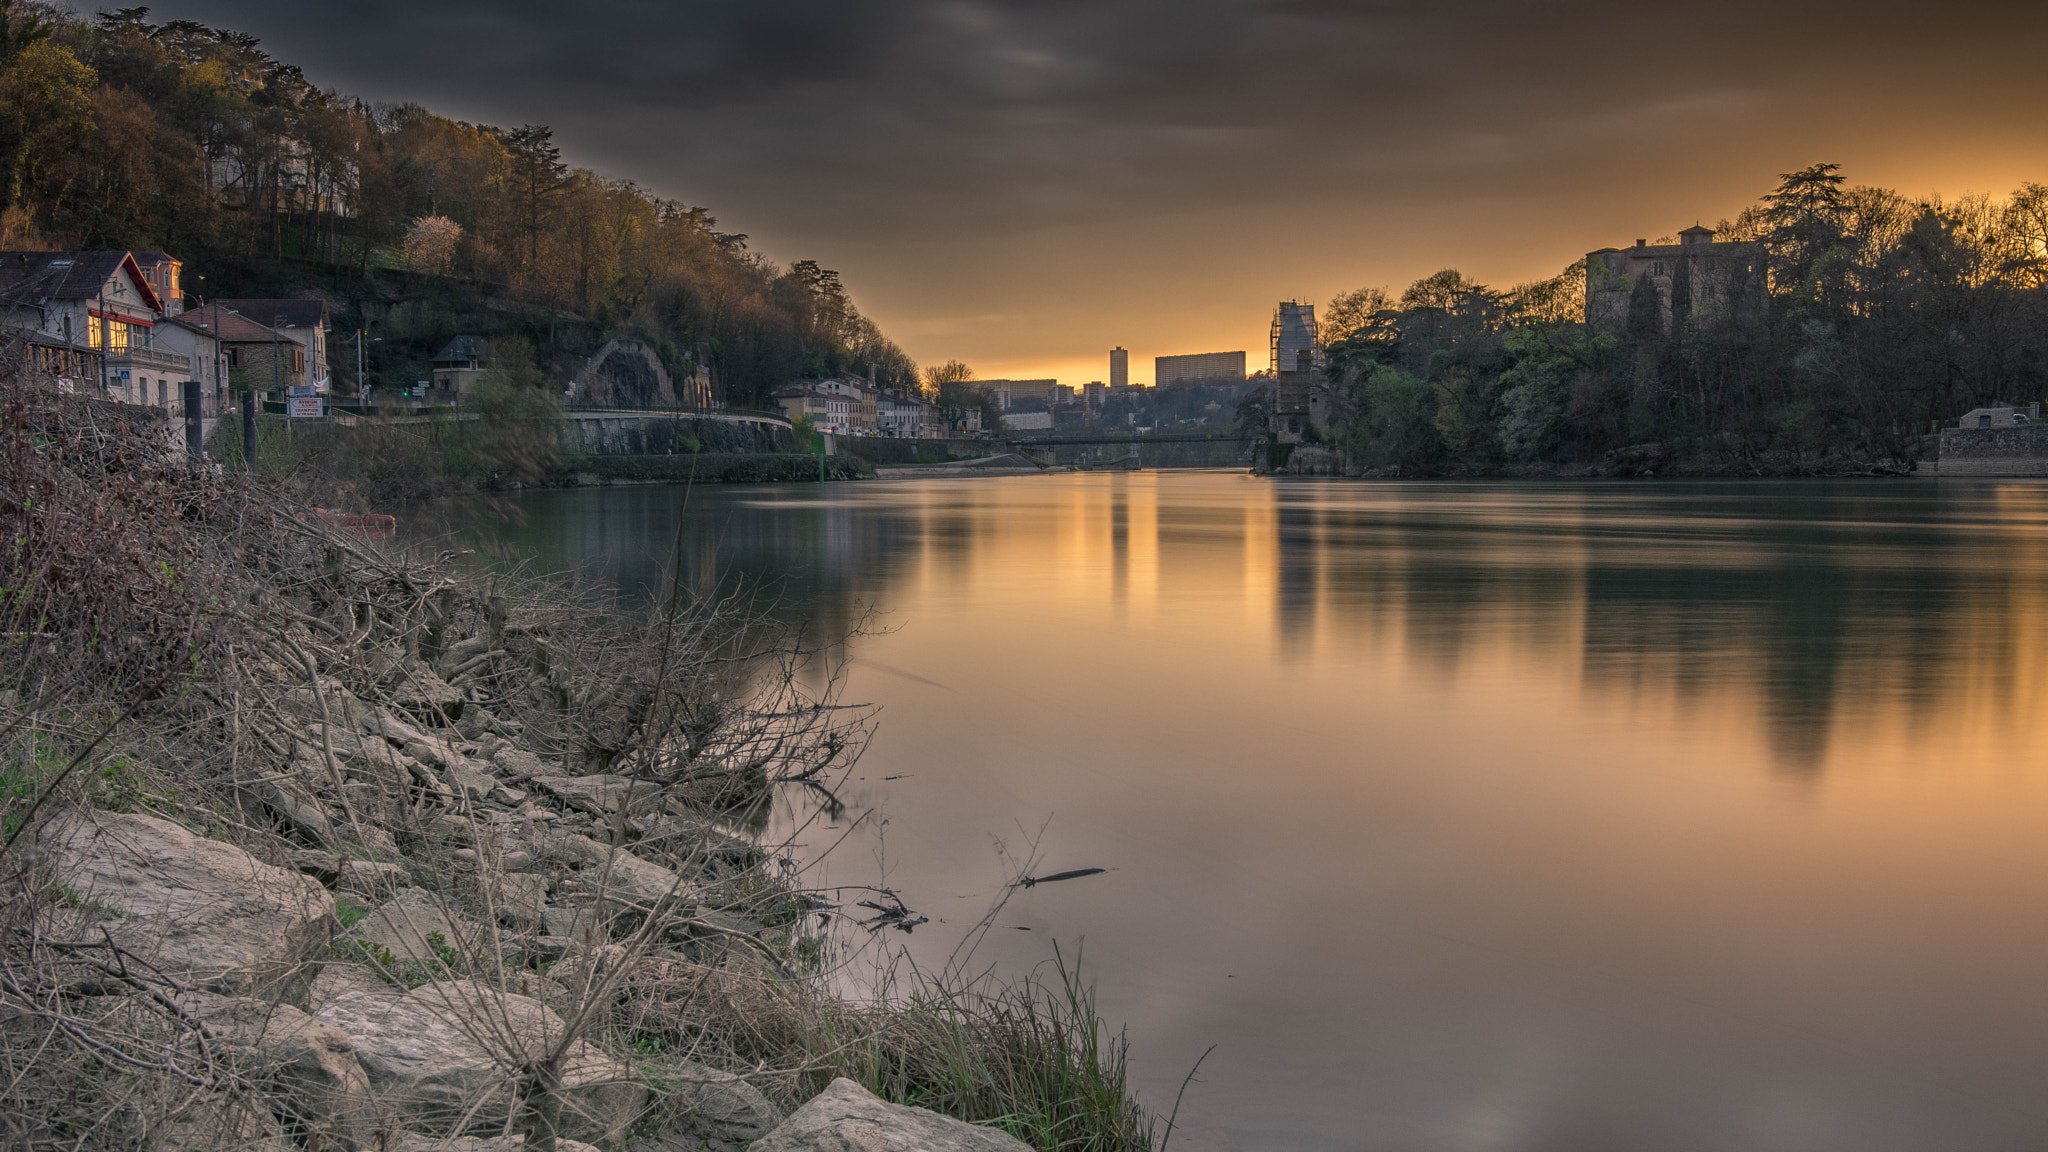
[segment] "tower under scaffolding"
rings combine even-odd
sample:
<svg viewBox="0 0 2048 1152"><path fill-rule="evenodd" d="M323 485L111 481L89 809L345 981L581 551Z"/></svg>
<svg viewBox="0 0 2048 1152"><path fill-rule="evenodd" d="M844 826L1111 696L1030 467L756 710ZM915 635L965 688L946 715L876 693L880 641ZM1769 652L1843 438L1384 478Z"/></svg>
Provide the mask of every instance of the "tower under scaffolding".
<svg viewBox="0 0 2048 1152"><path fill-rule="evenodd" d="M1272 322L1270 334L1270 368L1274 373L1313 372L1322 368L1323 348L1318 336L1318 327L1313 304L1292 300L1279 302Z"/></svg>
<svg viewBox="0 0 2048 1152"><path fill-rule="evenodd" d="M1319 381L1323 364L1323 347L1318 337L1318 328L1313 305L1295 299L1278 303L1271 328L1271 366L1274 376L1274 431L1281 442L1298 442L1306 430L1310 417L1312 386Z"/></svg>

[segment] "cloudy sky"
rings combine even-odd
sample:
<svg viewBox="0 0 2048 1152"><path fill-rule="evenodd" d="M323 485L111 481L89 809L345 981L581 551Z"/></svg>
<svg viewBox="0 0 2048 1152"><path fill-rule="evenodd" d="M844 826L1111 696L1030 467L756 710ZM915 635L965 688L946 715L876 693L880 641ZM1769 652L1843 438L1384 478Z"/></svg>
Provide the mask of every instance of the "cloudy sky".
<svg viewBox="0 0 2048 1152"><path fill-rule="evenodd" d="M1155 354L1244 349L1262 366L1273 303L1288 296L1320 301L1362 283L1399 286L1447 265L1499 287L1552 274L1585 251L1732 215L1789 170L1823 160L1842 163L1851 180L1952 197L2048 180L2048 88L2041 63L2048 6L2037 3L1745 0L1686 6L1643 0L1534 4L1487 0L783 0L777 3L517 0L175 0L152 13L249 31L320 84L376 100L415 100L442 114L502 124L551 123L570 160L700 205L776 259L814 258L841 271L860 305L922 363L960 357L986 377L1055 375L1074 384L1104 377L1111 345L1130 348L1134 379L1148 379Z"/></svg>

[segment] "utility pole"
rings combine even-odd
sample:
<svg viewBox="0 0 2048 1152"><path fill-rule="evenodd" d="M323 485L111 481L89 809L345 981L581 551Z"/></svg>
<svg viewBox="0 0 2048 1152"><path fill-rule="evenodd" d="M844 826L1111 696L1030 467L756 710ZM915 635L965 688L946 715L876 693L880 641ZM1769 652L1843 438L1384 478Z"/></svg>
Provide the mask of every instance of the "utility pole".
<svg viewBox="0 0 2048 1152"><path fill-rule="evenodd" d="M281 378L281 367L280 360L282 335L281 330L285 322L285 317L279 315L274 317L273 330L273 379L274 391L283 391L280 386Z"/></svg>
<svg viewBox="0 0 2048 1152"><path fill-rule="evenodd" d="M256 412L257 394L253 389L241 392L242 427L245 464L248 475L253 478L255 473L257 460L257 427Z"/></svg>

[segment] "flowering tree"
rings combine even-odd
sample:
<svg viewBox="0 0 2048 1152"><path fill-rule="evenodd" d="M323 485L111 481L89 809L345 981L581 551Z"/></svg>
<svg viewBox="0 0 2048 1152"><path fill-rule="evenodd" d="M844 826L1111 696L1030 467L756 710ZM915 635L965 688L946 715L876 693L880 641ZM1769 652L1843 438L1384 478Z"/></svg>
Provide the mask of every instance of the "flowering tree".
<svg viewBox="0 0 2048 1152"><path fill-rule="evenodd" d="M408 265L420 271L445 274L452 269L456 253L464 232L460 224L444 216L427 216L416 220L403 241L403 254Z"/></svg>

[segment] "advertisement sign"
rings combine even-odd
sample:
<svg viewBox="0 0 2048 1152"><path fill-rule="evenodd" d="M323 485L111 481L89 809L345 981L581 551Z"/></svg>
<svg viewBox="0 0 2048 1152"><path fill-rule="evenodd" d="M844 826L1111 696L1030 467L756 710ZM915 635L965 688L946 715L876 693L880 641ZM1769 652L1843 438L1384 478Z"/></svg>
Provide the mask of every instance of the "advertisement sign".
<svg viewBox="0 0 2048 1152"><path fill-rule="evenodd" d="M288 400L287 414L291 418L317 418L324 415L322 398L318 396L290 396Z"/></svg>

